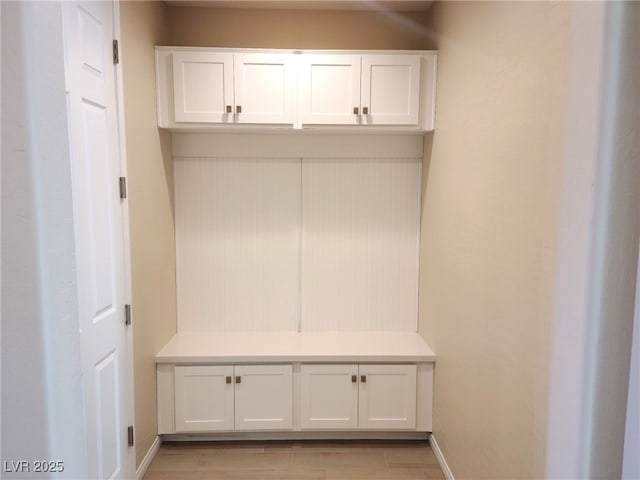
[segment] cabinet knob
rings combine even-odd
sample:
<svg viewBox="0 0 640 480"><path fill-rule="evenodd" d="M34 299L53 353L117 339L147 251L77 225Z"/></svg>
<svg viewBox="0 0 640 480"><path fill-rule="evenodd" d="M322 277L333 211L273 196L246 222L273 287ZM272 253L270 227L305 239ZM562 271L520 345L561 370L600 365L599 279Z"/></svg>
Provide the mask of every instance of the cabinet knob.
<svg viewBox="0 0 640 480"><path fill-rule="evenodd" d="M240 384L241 382L241 376L236 376L235 378L235 382L236 384Z"/></svg>
<svg viewBox="0 0 640 480"><path fill-rule="evenodd" d="M239 105L237 105L236 108L236 113L239 114L242 112L242 107Z"/></svg>
<svg viewBox="0 0 640 480"><path fill-rule="evenodd" d="M357 375L352 375L351 378L352 383L356 383L357 381Z"/></svg>
<svg viewBox="0 0 640 480"><path fill-rule="evenodd" d="M359 113L359 108L357 107L353 107L353 111L354 115L358 115Z"/></svg>
<svg viewBox="0 0 640 480"><path fill-rule="evenodd" d="M227 114L231 114L232 112L232 107L231 105L227 105L226 108L226 112Z"/></svg>
<svg viewBox="0 0 640 480"><path fill-rule="evenodd" d="M361 375L361 381L362 383L366 383L366 375Z"/></svg>
<svg viewBox="0 0 640 480"><path fill-rule="evenodd" d="M363 115L368 115L369 113L369 107L363 107Z"/></svg>
<svg viewBox="0 0 640 480"><path fill-rule="evenodd" d="M226 384L231 384L232 380L231 376L226 376Z"/></svg>

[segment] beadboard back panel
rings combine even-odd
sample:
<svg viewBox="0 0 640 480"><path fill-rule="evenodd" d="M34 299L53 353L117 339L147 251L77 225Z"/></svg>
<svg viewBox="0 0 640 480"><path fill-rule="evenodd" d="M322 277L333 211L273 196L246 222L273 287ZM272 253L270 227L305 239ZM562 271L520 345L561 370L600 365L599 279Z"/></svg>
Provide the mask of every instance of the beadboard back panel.
<svg viewBox="0 0 640 480"><path fill-rule="evenodd" d="M175 193L178 331L278 331L297 330L299 322L300 183L300 159L180 158L174 159L175 171Z"/></svg>
<svg viewBox="0 0 640 480"><path fill-rule="evenodd" d="M303 331L351 331L374 330L417 331L419 231L420 227L421 159L395 159L304 159L302 171L302 249L301 306Z"/></svg>
<svg viewBox="0 0 640 480"><path fill-rule="evenodd" d="M278 136L212 136L192 134L174 135L175 194L178 331L369 331L380 330L416 332L417 323L418 265L421 177L421 150L412 137L388 137L386 145L377 137L363 137L357 142L350 136L313 136L304 141ZM318 151L318 156L310 157L310 150ZM375 158L376 149L382 154Z"/></svg>

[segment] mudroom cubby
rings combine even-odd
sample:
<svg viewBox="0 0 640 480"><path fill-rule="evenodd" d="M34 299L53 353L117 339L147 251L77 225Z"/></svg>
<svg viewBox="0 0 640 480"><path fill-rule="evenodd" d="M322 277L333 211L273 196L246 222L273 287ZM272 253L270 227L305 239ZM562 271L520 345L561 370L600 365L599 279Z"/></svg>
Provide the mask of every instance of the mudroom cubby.
<svg viewBox="0 0 640 480"><path fill-rule="evenodd" d="M175 438L424 438L432 428L432 397L435 354L417 331L419 242L424 131L433 128L433 97L436 52L270 52L162 47L157 49L159 126L171 130L174 180L177 304L177 333L157 355L159 433Z"/></svg>

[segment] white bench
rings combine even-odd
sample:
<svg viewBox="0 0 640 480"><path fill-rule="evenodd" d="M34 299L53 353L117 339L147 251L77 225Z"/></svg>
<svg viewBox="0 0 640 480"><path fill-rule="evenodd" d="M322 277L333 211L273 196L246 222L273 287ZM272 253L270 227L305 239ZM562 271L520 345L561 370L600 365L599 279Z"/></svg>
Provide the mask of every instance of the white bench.
<svg viewBox="0 0 640 480"><path fill-rule="evenodd" d="M176 436L206 435L210 438L409 438L424 437L432 428L433 376L435 354L418 334L399 332L183 332L175 335L157 355L158 425L160 434Z"/></svg>

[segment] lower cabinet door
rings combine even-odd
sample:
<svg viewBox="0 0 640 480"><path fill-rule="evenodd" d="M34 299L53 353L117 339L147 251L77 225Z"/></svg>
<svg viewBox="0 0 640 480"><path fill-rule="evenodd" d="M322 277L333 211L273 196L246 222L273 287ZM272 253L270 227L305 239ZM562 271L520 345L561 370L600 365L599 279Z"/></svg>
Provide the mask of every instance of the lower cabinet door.
<svg viewBox="0 0 640 480"><path fill-rule="evenodd" d="M282 430L291 429L293 425L292 404L293 391L292 386L292 365L255 365L235 366L235 430Z"/></svg>
<svg viewBox="0 0 640 480"><path fill-rule="evenodd" d="M301 387L300 391L301 425L302 429L355 429L358 425L358 365L301 365Z"/></svg>
<svg viewBox="0 0 640 480"><path fill-rule="evenodd" d="M184 432L215 431L234 430L234 395L232 379L233 373L233 366L175 366L175 432Z"/></svg>
<svg viewBox="0 0 640 480"><path fill-rule="evenodd" d="M398 429L407 430L416 428L416 365L360 365L359 369L360 379L359 404L359 427L369 429Z"/></svg>

